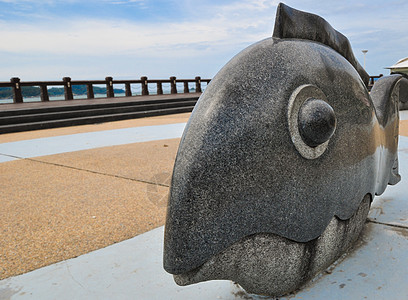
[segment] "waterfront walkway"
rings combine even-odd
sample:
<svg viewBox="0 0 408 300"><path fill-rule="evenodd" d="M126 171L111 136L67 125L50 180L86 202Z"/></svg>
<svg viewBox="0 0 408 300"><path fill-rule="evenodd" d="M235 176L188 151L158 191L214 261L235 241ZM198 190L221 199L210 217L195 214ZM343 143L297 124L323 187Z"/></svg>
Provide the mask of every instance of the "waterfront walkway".
<svg viewBox="0 0 408 300"><path fill-rule="evenodd" d="M74 126L89 124L96 124L116 121L165 115L170 115L184 113L190 113L193 109L201 93L185 93L181 94L173 94L151 95L125 97L53 101L18 103L0 104L0 134L26 131Z"/></svg>
<svg viewBox="0 0 408 300"><path fill-rule="evenodd" d="M7 111L11 110L14 111L20 109L38 109L42 108L47 109L60 107L75 106L90 106L104 104L112 104L131 103L147 101L167 100L171 100L175 98L181 99L185 99L193 97L198 98L202 93L179 93L177 94L172 94L152 95L142 96L140 95L128 97L123 96L119 97L111 98L78 99L68 100L59 100L42 102L38 101L31 102L17 103L5 103L0 105L1 111Z"/></svg>
<svg viewBox="0 0 408 300"><path fill-rule="evenodd" d="M100 124L35 131L0 135L0 197L1 201L0 218L0 279L32 270L59 261L86 253L132 237L162 225L165 217L165 207L170 177L179 141L189 114L181 114Z"/></svg>
<svg viewBox="0 0 408 300"><path fill-rule="evenodd" d="M240 288L228 281L214 281L179 288L162 268L163 229L166 201L171 173L179 141L189 113L125 121L0 135L0 280L0 299L259 299L254 296L245 294ZM408 153L408 113L402 111L401 132L399 152L402 181L396 186L389 186L384 194L375 199L364 234L354 253L292 299L404 299L408 297Z"/></svg>

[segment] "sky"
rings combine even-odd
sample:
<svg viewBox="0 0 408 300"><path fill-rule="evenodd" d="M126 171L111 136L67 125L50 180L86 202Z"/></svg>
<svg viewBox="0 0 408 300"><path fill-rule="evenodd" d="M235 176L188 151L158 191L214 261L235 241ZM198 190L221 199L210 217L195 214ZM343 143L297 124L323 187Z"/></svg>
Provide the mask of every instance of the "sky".
<svg viewBox="0 0 408 300"><path fill-rule="evenodd" d="M96 80L111 76L115 79L137 79L144 75L152 79L166 78L173 76L180 78L192 78L196 76L211 78L235 55L246 47L272 35L278 1L272 0L167 0L0 0L0 81L9 81L11 77L18 77L22 80L60 80L67 75L74 80ZM295 8L320 15L350 40L354 53L360 64L365 64L362 50L367 49L366 60L366 69L370 75L389 74L385 68L408 56L408 1L404 0L350 0L288 0L283 3Z"/></svg>

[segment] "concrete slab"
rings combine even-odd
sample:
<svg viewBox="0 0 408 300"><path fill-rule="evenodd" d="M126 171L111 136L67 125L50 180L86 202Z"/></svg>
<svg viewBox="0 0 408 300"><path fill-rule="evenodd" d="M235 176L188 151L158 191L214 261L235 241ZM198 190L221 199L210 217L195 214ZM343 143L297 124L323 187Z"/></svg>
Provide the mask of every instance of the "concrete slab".
<svg viewBox="0 0 408 300"><path fill-rule="evenodd" d="M162 125L127 128L83 133L68 135L18 141L0 144L0 155L6 155L13 156L17 158L28 158L84 150L102 147L149 141L176 138L180 138L185 127L186 123L178 123Z"/></svg>
<svg viewBox="0 0 408 300"><path fill-rule="evenodd" d="M400 111L400 120L408 120L408 110L402 110L404 111Z"/></svg>
<svg viewBox="0 0 408 300"><path fill-rule="evenodd" d="M408 298L408 262L408 229L403 229L370 223L368 223L363 237L362 246L338 265L332 272L321 277L305 289L298 293L292 299L404 299Z"/></svg>
<svg viewBox="0 0 408 300"><path fill-rule="evenodd" d="M4 295L12 299L167 299L273 299L247 294L241 288L229 281L211 281L184 287L177 286L171 276L162 269L163 226L145 234L109 247L19 276L0 281L0 299L5 299ZM408 230L399 231L383 225L369 224L364 237L364 245L352 255L342 262L329 274L323 276L297 294L281 299L406 299L408 295L408 271L407 267Z"/></svg>
<svg viewBox="0 0 408 300"><path fill-rule="evenodd" d="M172 281L172 276L164 272L162 268L162 245L163 227L160 228L113 246L107 247L83 256L40 269L30 273L0 281L0 299L4 299L5 295L12 299L224 299L230 292L231 283L226 281L205 283L202 285L183 288L177 286Z"/></svg>
<svg viewBox="0 0 408 300"><path fill-rule="evenodd" d="M388 186L385 193L380 197L376 197L372 205L369 217L372 221L408 227L408 138L400 135L399 146L399 171L402 178L401 182L394 186Z"/></svg>
<svg viewBox="0 0 408 300"><path fill-rule="evenodd" d="M16 160L19 158L17 158L5 155L0 154L0 163L5 162Z"/></svg>

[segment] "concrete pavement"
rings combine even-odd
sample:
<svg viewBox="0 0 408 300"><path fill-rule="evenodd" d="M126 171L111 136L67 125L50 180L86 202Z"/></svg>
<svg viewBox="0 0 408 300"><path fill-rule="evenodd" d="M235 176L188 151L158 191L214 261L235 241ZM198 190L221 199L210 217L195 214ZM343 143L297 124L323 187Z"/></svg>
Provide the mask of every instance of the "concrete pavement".
<svg viewBox="0 0 408 300"><path fill-rule="evenodd" d="M162 268L163 226L155 229L118 243L17 276L10 277L0 281L0 299L269 299L265 297L249 295L229 281L213 281L179 288ZM408 299L408 189L408 137L401 135L399 147L400 169L402 180L397 186L389 186L384 194L376 198L372 206L365 231L354 252L330 268L327 273L317 278L305 289L286 299ZM141 184L149 186L162 187L167 191L168 179L162 178L156 181L156 185L148 178L147 183L141 182L149 176L148 167L135 172L126 170L118 175L114 168L115 163L102 162L104 157L118 156L115 161L125 160L130 169L137 169L132 162L133 156L126 156L138 143L132 140L133 144L99 148L101 144L95 143L98 148L34 158L35 163L56 166L56 170L50 171L49 176L60 168L76 170L87 174L78 178L77 182L93 174L111 179L115 175L119 182L118 187L125 180L129 181L131 186ZM167 150L178 143L178 139L171 139L157 145L157 157L161 155L163 149ZM176 151L167 154L156 170L171 170L170 162L174 157ZM150 210L160 211L163 202L147 201L151 206L143 207L142 214ZM144 189L131 193L133 200L126 202L119 201L113 210L107 211L113 215L120 206L136 201L136 194ZM408 118L408 113L401 112L401 133L407 135L405 128ZM144 148L137 148L137 151L146 152L154 147L154 140ZM100 181L94 186L90 186L90 195L94 195L96 189L101 188ZM0 167L9 164L25 162L28 158L2 163ZM117 187L112 185L98 193L98 197ZM95 235L105 235L107 229L95 230ZM6 157L20 157L9 150L2 148L7 150ZM120 218L126 219L125 211L120 211ZM102 200L109 207L112 199ZM147 160L142 156L137 158L140 163ZM79 240L74 239L70 245L72 248ZM156 224L163 222L164 212ZM166 127L155 127L164 133ZM59 144L66 149L63 141L59 140ZM86 192L86 184L79 194ZM63 174L64 179L74 174ZM154 165L156 161L149 161L148 164ZM109 219L106 214L102 223ZM94 201L88 209L98 203ZM136 220L130 219L128 226ZM29 153L20 156L31 157ZM119 169L123 169L126 164L122 164ZM85 215L92 219L93 214ZM93 201L90 196L86 201ZM85 225L92 227L92 222ZM126 194L130 190L122 190ZM48 212L55 214L57 210ZM101 216L104 209L100 208ZM45 144L43 139L39 144ZM96 140L104 139L99 136Z"/></svg>
<svg viewBox="0 0 408 300"><path fill-rule="evenodd" d="M74 257L130 238L164 224L166 201L172 169L180 137L189 114L176 115L102 124L71 129L75 134L68 134L68 128L31 132L35 139L27 139L29 135L22 133L0 135L0 141L8 141L0 144L0 158L4 161L0 165L0 197L1 201L0 218L0 279L24 273L56 262Z"/></svg>

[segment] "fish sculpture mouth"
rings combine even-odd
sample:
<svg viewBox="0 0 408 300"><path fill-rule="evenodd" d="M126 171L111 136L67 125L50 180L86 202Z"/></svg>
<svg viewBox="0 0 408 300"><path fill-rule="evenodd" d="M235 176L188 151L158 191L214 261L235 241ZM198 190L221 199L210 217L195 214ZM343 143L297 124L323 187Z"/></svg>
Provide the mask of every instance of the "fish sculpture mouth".
<svg viewBox="0 0 408 300"><path fill-rule="evenodd" d="M275 234L267 233L260 233L248 236L230 246L211 258L198 268L182 274L174 275L174 279L177 284L183 286L210 280L220 280L227 279L236 282L249 293L265 295L283 296L300 288L316 274L326 269L336 260L353 246L362 231L371 203L371 196L366 194L354 215L349 220L341 220L334 216L325 230L319 237L308 242L299 243ZM264 282L274 283L265 285Z"/></svg>
<svg viewBox="0 0 408 300"><path fill-rule="evenodd" d="M183 285L214 279L229 279L237 282L248 291L275 296L290 292L305 284L317 272L323 270L352 245L363 228L370 204L374 196L383 193L388 184L396 184L400 179L398 172L398 108L400 83L404 80L400 74L378 79L369 95L366 84L368 76L355 59L347 38L335 30L321 17L292 9L280 3L277 14L274 35L246 48L228 62L212 80L198 101L183 133L174 167L166 218L164 245L164 269L175 276L176 283Z"/></svg>

